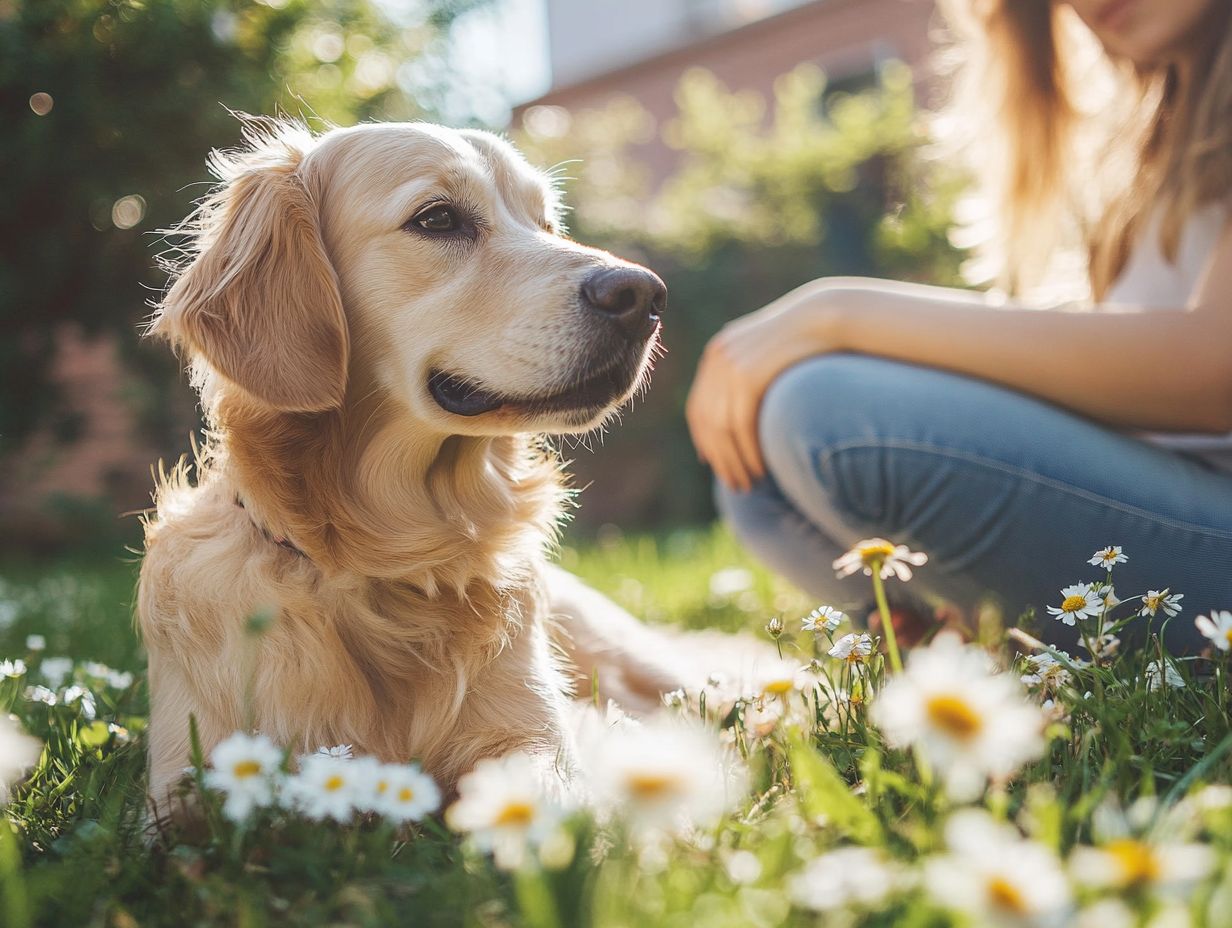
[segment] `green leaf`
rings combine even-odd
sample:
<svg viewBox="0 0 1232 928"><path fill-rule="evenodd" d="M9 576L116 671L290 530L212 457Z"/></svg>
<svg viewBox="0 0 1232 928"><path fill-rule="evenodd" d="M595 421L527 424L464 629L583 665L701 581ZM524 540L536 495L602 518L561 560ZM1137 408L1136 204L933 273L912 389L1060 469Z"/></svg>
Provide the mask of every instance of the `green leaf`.
<svg viewBox="0 0 1232 928"><path fill-rule="evenodd" d="M84 746L90 748L98 748L107 743L111 736L106 722L99 720L95 720L80 729L77 733L77 739Z"/></svg>
<svg viewBox="0 0 1232 928"><path fill-rule="evenodd" d="M552 891L545 873L535 865L521 868L515 875L514 886L518 906L524 923L531 928L560 928L560 921Z"/></svg>
<svg viewBox="0 0 1232 928"><path fill-rule="evenodd" d="M872 811L853 793L851 788L829 761L807 744L797 732L792 732L788 739L791 771L803 810L811 819L823 819L843 834L862 844L875 844L881 840L881 825Z"/></svg>

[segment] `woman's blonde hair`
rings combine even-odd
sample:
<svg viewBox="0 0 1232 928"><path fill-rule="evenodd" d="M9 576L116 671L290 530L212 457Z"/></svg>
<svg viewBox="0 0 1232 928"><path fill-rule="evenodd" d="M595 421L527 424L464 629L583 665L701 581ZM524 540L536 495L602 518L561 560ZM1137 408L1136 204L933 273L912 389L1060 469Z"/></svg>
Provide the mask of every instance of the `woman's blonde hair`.
<svg viewBox="0 0 1232 928"><path fill-rule="evenodd" d="M950 123L966 123L976 156L975 167L996 210L1001 230L1001 281L1010 291L1021 290L1045 269L1068 216L1079 221L1089 258L1090 289L1096 301L1103 297L1124 268L1134 242L1157 209L1160 214L1160 248L1167 259L1175 260L1184 223L1197 207L1232 196L1232 17L1221 4L1194 71L1203 77L1182 88L1175 64L1141 69L1091 52L1095 44L1069 8L1054 0L940 0L956 40L956 74ZM1089 89L1098 81L1101 74L1117 88L1115 108L1108 97L1091 103Z"/></svg>

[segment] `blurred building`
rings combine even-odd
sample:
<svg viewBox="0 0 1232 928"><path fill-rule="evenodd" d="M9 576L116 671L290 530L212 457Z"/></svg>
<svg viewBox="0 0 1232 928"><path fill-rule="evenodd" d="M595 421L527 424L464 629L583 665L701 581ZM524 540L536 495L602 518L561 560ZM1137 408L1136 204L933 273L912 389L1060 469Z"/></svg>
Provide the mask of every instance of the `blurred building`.
<svg viewBox="0 0 1232 928"><path fill-rule="evenodd" d="M924 76L934 9L934 0L602 0L580 3L575 0L546 0L553 85L547 93L514 109L515 124L536 116L536 107L561 107L574 111L599 107L619 94L633 97L660 123L675 114L674 91L684 71L697 67L710 70L732 90L755 90L769 97L775 78L803 63L817 64L828 74L831 89L859 89L870 82L879 63L891 58L906 62ZM656 140L641 153L656 175L665 174L675 158L671 150Z"/></svg>

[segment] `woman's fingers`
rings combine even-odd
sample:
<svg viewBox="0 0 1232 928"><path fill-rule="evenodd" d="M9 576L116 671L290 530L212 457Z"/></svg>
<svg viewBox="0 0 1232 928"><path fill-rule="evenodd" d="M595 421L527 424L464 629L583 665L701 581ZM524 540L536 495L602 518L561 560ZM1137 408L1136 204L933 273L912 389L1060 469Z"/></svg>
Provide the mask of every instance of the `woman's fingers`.
<svg viewBox="0 0 1232 928"><path fill-rule="evenodd" d="M756 394L728 361L724 343L716 340L707 349L701 361L686 403L686 419L691 437L700 459L714 470L716 477L729 488L743 492L764 475L764 465L759 445L756 424Z"/></svg>
<svg viewBox="0 0 1232 928"><path fill-rule="evenodd" d="M723 486L741 493L747 492L752 483L736 448L732 441L724 440L727 436L719 436L718 440L711 451L711 466Z"/></svg>
<svg viewBox="0 0 1232 928"><path fill-rule="evenodd" d="M764 477L765 470L757 428L757 398L750 395L750 391L745 390L741 393L732 407L728 426L730 439L744 467L750 488L752 483Z"/></svg>

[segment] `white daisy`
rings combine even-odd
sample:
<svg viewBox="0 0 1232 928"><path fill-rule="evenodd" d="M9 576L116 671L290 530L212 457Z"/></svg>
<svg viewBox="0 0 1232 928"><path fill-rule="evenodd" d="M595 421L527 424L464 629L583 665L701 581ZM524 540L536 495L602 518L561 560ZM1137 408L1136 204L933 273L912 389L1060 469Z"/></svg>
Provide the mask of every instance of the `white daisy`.
<svg viewBox="0 0 1232 928"><path fill-rule="evenodd" d="M234 822L241 822L248 818L254 808L270 806L274 801L284 753L263 735L252 735L236 732L215 746L209 757L211 768L203 775L206 786L224 793L223 814Z"/></svg>
<svg viewBox="0 0 1232 928"><path fill-rule="evenodd" d="M1115 565L1127 562L1128 558L1123 552L1121 546L1110 546L1096 552L1091 558L1088 563L1093 566L1101 566L1107 569L1112 569Z"/></svg>
<svg viewBox="0 0 1232 928"><path fill-rule="evenodd" d="M1112 584L1101 582L1096 582L1091 585L1092 589L1101 600L1107 610L1111 610L1121 604L1122 600L1118 597Z"/></svg>
<svg viewBox="0 0 1232 928"><path fill-rule="evenodd" d="M395 765L390 774L388 791L382 811L385 817L395 821L419 821L439 809L441 800L440 790L433 779L415 764Z"/></svg>
<svg viewBox="0 0 1232 928"><path fill-rule="evenodd" d="M433 779L421 770L418 764L384 764L371 757L363 757L355 760L353 765L359 784L357 789L356 806L363 811L373 812L395 822L419 821L439 808L441 798L439 789Z"/></svg>
<svg viewBox="0 0 1232 928"><path fill-rule="evenodd" d="M1048 606L1046 611L1066 625L1073 626L1077 620L1097 617L1105 609L1103 600L1091 584L1074 584L1061 590L1062 602L1060 607Z"/></svg>
<svg viewBox="0 0 1232 928"><path fill-rule="evenodd" d="M689 701L687 692L682 688L678 688L662 694L661 700L664 707L677 709L688 707Z"/></svg>
<svg viewBox="0 0 1232 928"><path fill-rule="evenodd" d="M132 673L117 671L104 664L97 662L86 662L81 666L87 676L104 681L110 686L117 689L126 689L131 686L134 678Z"/></svg>
<svg viewBox="0 0 1232 928"><path fill-rule="evenodd" d="M74 665L71 659L64 657L49 657L42 660L39 666L39 671L51 687L59 688L71 673Z"/></svg>
<svg viewBox="0 0 1232 928"><path fill-rule="evenodd" d="M811 681L807 676L808 668L790 660L774 661L769 666L759 667L757 671L755 696L781 697L801 689Z"/></svg>
<svg viewBox="0 0 1232 928"><path fill-rule="evenodd" d="M829 606L822 606L812 611L802 622L802 627L804 631L829 634L833 633L848 618L844 613Z"/></svg>
<svg viewBox="0 0 1232 928"><path fill-rule="evenodd" d="M865 661L873 653L873 639L866 633L849 633L838 640L827 653L833 658L853 664Z"/></svg>
<svg viewBox="0 0 1232 928"><path fill-rule="evenodd" d="M746 733L755 738L763 738L769 735L777 728L784 718L784 705L780 699L746 701L741 716Z"/></svg>
<svg viewBox="0 0 1232 928"><path fill-rule="evenodd" d="M897 545L880 537L861 541L834 562L832 566L840 578L862 571L866 576L872 576L874 568L878 568L882 579L895 577L903 581L910 580L912 575L911 567L926 564L928 557L923 553L910 551L906 545Z"/></svg>
<svg viewBox="0 0 1232 928"><path fill-rule="evenodd" d="M985 812L971 809L955 813L947 823L945 832L949 853L932 858L925 864L924 879L927 890L941 906L968 914L976 925L1024 925L1060 921L1070 906L1071 896L1064 869L1055 853L1041 843L1023 839L1015 828L995 821Z"/></svg>
<svg viewBox="0 0 1232 928"><path fill-rule="evenodd" d="M872 718L892 746L915 746L926 763L939 773L954 799L972 799L981 792L988 777L999 779L1010 777L1025 763L1040 756L1046 746L1041 734L1045 720L1039 707L1026 702L1020 683L1010 675L994 673L988 656L976 647L965 647L956 634L940 633L931 646L913 651L904 673L889 680L871 707Z"/></svg>
<svg viewBox="0 0 1232 928"><path fill-rule="evenodd" d="M1084 639L1082 646L1090 652L1093 647L1092 657L1099 660L1106 660L1115 656L1118 652L1122 641L1115 634L1107 633L1096 638L1088 644ZM1077 660L1077 664L1084 665L1088 662Z"/></svg>
<svg viewBox="0 0 1232 928"><path fill-rule="evenodd" d="M26 642L27 649L33 652L40 652L46 649L46 640L44 636L36 634L27 635Z"/></svg>
<svg viewBox="0 0 1232 928"><path fill-rule="evenodd" d="M7 801L10 787L26 770L37 762L42 750L42 744L37 740L23 733L16 718L9 716L0 716L0 804Z"/></svg>
<svg viewBox="0 0 1232 928"><path fill-rule="evenodd" d="M340 744L333 746L322 746L318 747L316 754L335 758L336 759L353 759L353 750L351 744Z"/></svg>
<svg viewBox="0 0 1232 928"><path fill-rule="evenodd" d="M1161 591L1152 590L1141 597L1143 605L1139 615L1144 616L1155 616L1159 610L1163 610L1166 616L1173 617L1180 613L1181 609L1180 600L1184 598L1184 594L1171 594L1168 588Z"/></svg>
<svg viewBox="0 0 1232 928"><path fill-rule="evenodd" d="M1185 688L1185 680L1170 661L1165 660L1162 672L1158 661L1150 661L1145 668L1147 690L1153 692L1159 690L1164 684L1172 688Z"/></svg>
<svg viewBox="0 0 1232 928"><path fill-rule="evenodd" d="M331 819L338 822L349 822L357 810L362 796L363 770L348 760L321 754L315 754L302 758L300 769L285 785L285 791L293 807L310 819L318 820Z"/></svg>
<svg viewBox="0 0 1232 928"><path fill-rule="evenodd" d="M1232 611L1222 611L1212 610L1210 617L1200 615L1195 620L1195 624L1199 632L1206 636L1220 651L1228 651L1232 646Z"/></svg>
<svg viewBox="0 0 1232 928"><path fill-rule="evenodd" d="M1213 849L1205 845L1177 843L1154 843L1139 838L1123 837L1106 842L1097 847L1079 847L1070 856L1070 870L1076 881L1098 888L1131 889L1146 887L1166 891L1183 891L1208 875L1215 866L1216 856Z"/></svg>
<svg viewBox="0 0 1232 928"><path fill-rule="evenodd" d="M838 849L811 860L800 873L791 878L789 886L790 895L797 906L817 912L829 912L854 907L871 908L880 904L904 882L902 874L880 851L869 848L852 846Z"/></svg>
<svg viewBox="0 0 1232 928"><path fill-rule="evenodd" d="M723 747L716 732L675 716L658 716L639 724L596 733L582 745L582 758L598 804L613 815L625 820L638 835L687 833L691 828L712 826L728 808L744 797L746 780L742 766Z"/></svg>
<svg viewBox="0 0 1232 928"><path fill-rule="evenodd" d="M1070 683L1072 678L1065 664L1056 659L1052 654L1044 652L1039 654L1031 655L1026 660L1027 672L1020 677L1021 682L1028 687L1040 687L1044 689L1053 691ZM1061 652L1068 658L1068 654Z"/></svg>
<svg viewBox="0 0 1232 928"><path fill-rule="evenodd" d="M492 852L497 867L508 870L520 868L529 848L541 845L558 827L564 816L564 808L544 794L541 772L535 761L527 754L519 752L497 759L482 759L472 771L461 778L458 785L459 799L445 811L445 821L451 829L469 835L472 842L482 850Z"/></svg>
<svg viewBox="0 0 1232 928"><path fill-rule="evenodd" d="M14 678L22 676L26 673L27 669L25 662L20 659L12 660L11 659L0 660L0 677L7 677Z"/></svg>
<svg viewBox="0 0 1232 928"><path fill-rule="evenodd" d="M76 702L83 717L87 719L94 719L97 712L95 697L91 691L80 685L74 685L65 689L62 695L62 704L67 705Z"/></svg>
<svg viewBox="0 0 1232 928"><path fill-rule="evenodd" d="M33 702L39 702L49 706L55 706L58 702L58 698L55 691L42 685L34 685L36 686L27 687L24 693L24 698Z"/></svg>

